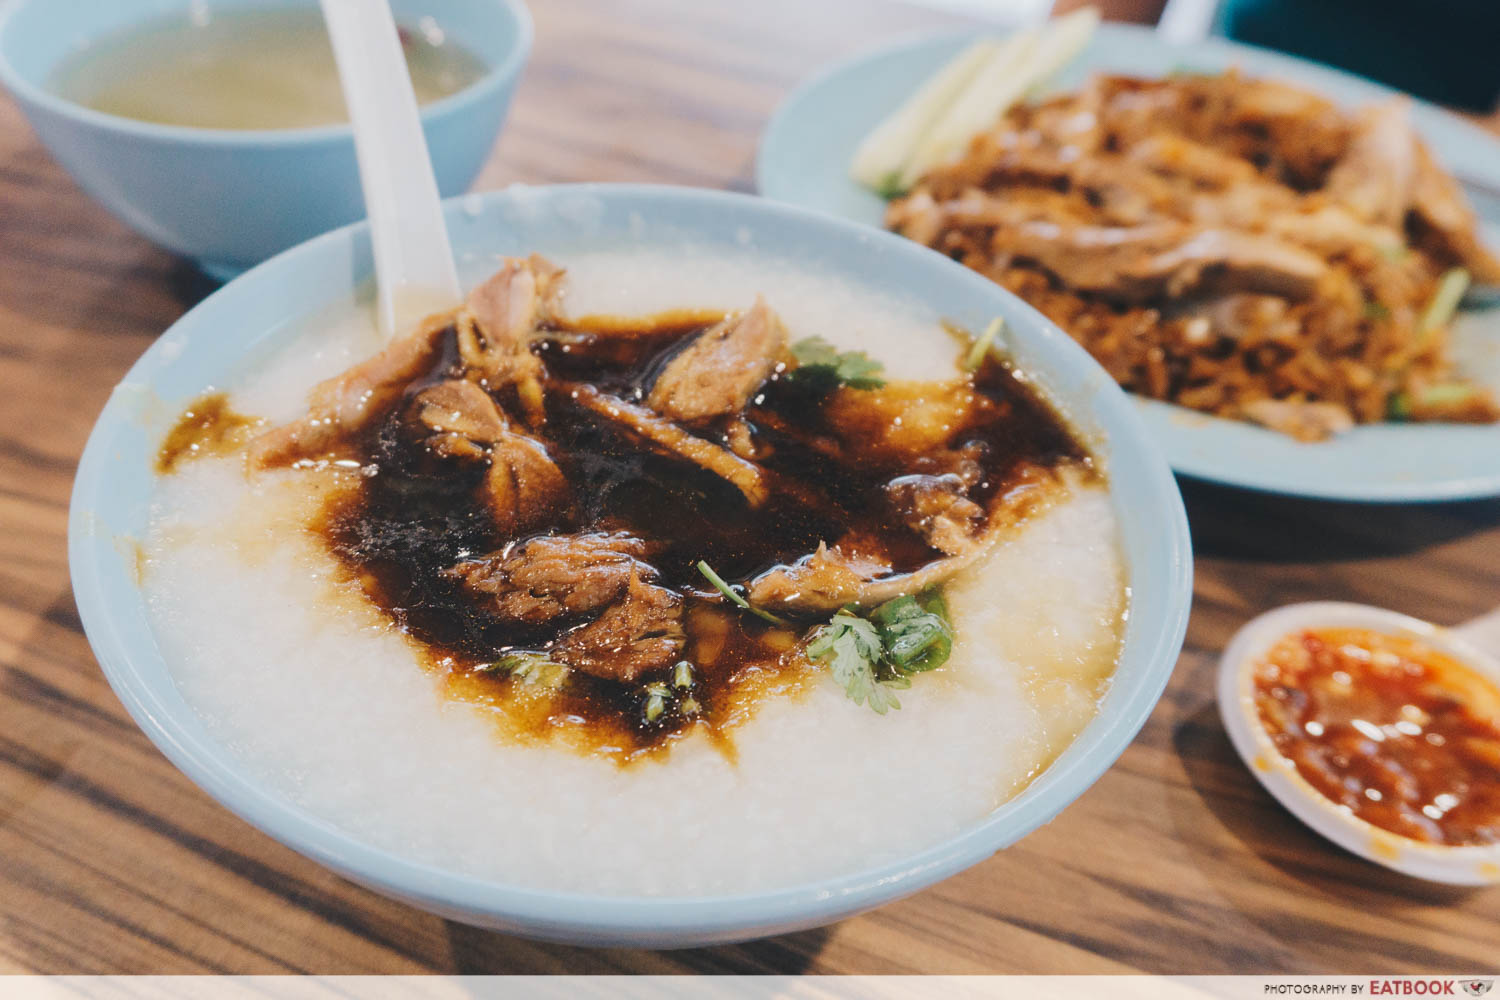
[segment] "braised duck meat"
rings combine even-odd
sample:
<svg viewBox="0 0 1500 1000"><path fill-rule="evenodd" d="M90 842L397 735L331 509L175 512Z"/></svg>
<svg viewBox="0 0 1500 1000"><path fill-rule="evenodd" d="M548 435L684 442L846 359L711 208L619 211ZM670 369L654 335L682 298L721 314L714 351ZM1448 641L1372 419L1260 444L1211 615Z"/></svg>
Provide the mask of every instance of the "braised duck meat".
<svg viewBox="0 0 1500 1000"><path fill-rule="evenodd" d="M690 424L741 412L774 369L783 362L787 341L785 326L759 297L752 309L729 318L699 335L667 363L655 380L647 400L648 405L667 418Z"/></svg>
<svg viewBox="0 0 1500 1000"><path fill-rule="evenodd" d="M301 468L335 477L320 524L326 543L362 590L453 684L536 733L591 731L591 744L628 758L702 722L715 731L745 717L745 698L813 669L807 645L835 611L848 606L872 613L881 602L924 593L978 560L1046 502L1067 492L1063 470L1090 476L1089 458L1043 401L991 352L943 382L886 381L875 361L809 337L796 342L765 300L732 314L675 313L653 318L573 320L560 311L562 271L535 257L508 260L459 307L314 391L307 418L264 434L252 447L253 472L329 456Z"/></svg>
<svg viewBox="0 0 1500 1000"><path fill-rule="evenodd" d="M251 444L250 463L257 468L320 457L340 441L363 430L404 393L409 383L426 371L449 328L445 318L433 318L423 323L414 333L400 338L369 359L318 385L310 392L308 413L301 419L262 434Z"/></svg>
<svg viewBox="0 0 1500 1000"><path fill-rule="evenodd" d="M644 583L639 573L631 573L621 599L613 603L595 620L564 635L550 652L559 661L594 676L624 682L635 681L644 674L670 666L680 659L686 643L686 634L682 622L684 599L670 588Z"/></svg>
<svg viewBox="0 0 1500 1000"><path fill-rule="evenodd" d="M655 570L644 562L647 547L641 539L619 531L536 536L481 558L466 560L444 572L460 582L465 590L499 618L535 624L565 616L595 611L616 600L625 592L631 580L655 577Z"/></svg>

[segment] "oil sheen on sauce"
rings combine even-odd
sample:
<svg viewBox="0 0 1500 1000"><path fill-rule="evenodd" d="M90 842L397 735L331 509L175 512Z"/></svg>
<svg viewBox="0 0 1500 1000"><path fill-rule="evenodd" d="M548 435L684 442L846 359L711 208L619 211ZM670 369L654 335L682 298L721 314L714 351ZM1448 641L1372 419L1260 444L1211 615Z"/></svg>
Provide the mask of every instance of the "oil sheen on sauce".
<svg viewBox="0 0 1500 1000"><path fill-rule="evenodd" d="M542 654L579 621L571 619L531 626L501 620L444 572L454 565L517 540L499 535L479 487L485 468L441 459L410 431L410 401L421 389L463 373L453 330L448 328L428 366L378 418L337 442L316 466L362 469L330 497L314 529L372 602L415 644L428 665L443 677L448 695L489 709L508 737L553 742L625 762L660 750L690 732L703 730L732 756L728 733L768 698L794 695L815 678L800 645L827 613L775 625L731 607L696 568L701 559L728 581L743 581L856 531L865 550L880 552L898 572L917 568L943 555L885 508L883 487L893 476L934 471L961 446L980 458L984 478L970 496L1018 521L1047 499L1037 483L1064 464L1091 476L1092 461L1054 412L1005 365L989 358L973 375L932 384L895 382L869 393L773 374L745 412L764 467L777 485L765 502L753 508L738 489L703 468L657 450L576 401L562 386L585 386L639 404L662 365L723 315L680 311L647 318L588 317L547 328L535 348L547 371L546 423L533 431L566 477L573 499L534 534L624 530L646 541L659 582L684 598L685 659L692 665L692 684L680 688L672 671L626 684L572 670L562 679L514 675L495 666L514 653ZM963 418L929 442L917 441L896 417L951 393L963 394ZM649 718L648 701L665 686L671 695L667 709ZM503 412L521 413L512 388L494 394ZM727 444L728 426L697 432Z"/></svg>
<svg viewBox="0 0 1500 1000"><path fill-rule="evenodd" d="M227 394L222 392L209 392L192 401L179 416L159 447L155 462L155 471L159 474L170 474L182 461L192 458L228 454L237 449L262 422L234 411L230 406Z"/></svg>
<svg viewBox="0 0 1500 1000"><path fill-rule="evenodd" d="M1414 840L1445 845L1500 844L1500 687L1452 658L1416 640L1363 629L1331 628L1300 631L1282 638L1255 667L1254 694L1259 717L1277 748L1321 794L1377 827Z"/></svg>

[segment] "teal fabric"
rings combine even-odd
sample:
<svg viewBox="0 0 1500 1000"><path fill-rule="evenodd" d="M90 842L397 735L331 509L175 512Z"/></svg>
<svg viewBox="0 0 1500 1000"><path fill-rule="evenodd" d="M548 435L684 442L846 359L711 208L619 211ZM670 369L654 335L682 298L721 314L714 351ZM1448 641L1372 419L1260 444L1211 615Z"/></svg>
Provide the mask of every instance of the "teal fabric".
<svg viewBox="0 0 1500 1000"><path fill-rule="evenodd" d="M1345 69L1438 103L1480 111L1492 110L1500 96L1500 0L1227 0L1220 25L1229 38L1276 49Z"/></svg>

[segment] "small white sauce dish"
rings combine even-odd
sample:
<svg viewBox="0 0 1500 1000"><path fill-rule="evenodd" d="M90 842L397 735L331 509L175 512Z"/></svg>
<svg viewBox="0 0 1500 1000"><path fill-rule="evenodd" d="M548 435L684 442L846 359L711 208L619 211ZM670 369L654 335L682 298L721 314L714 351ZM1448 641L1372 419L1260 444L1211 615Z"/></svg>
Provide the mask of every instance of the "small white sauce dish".
<svg viewBox="0 0 1500 1000"><path fill-rule="evenodd" d="M1500 685L1500 662L1451 630L1405 615L1367 605L1337 602L1313 602L1288 605L1254 618L1236 633L1221 658L1218 685L1218 708L1232 744L1251 772L1284 807L1317 832L1352 853L1409 876L1447 884L1480 885L1500 882L1500 844L1460 846L1429 844L1386 831L1356 816L1351 810L1328 799L1298 773L1293 762L1279 752L1258 716L1254 696L1254 666L1281 638L1308 628L1360 628L1417 640L1453 658L1496 685Z"/></svg>

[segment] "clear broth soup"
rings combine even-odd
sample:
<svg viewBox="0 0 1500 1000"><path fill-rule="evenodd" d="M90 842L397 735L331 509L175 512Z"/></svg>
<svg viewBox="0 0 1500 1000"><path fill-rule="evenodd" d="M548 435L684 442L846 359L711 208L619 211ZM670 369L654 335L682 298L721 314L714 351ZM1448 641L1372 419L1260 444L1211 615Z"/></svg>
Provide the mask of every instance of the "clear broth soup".
<svg viewBox="0 0 1500 1000"><path fill-rule="evenodd" d="M102 112L152 123L218 129L282 129L346 123L348 118L329 38L317 7L214 11L195 4L191 10L107 36L64 63L53 79L53 89L62 97ZM432 19L426 17L413 26L400 26L402 44L418 102L423 105L460 91L482 77L487 67L479 58L450 39Z"/></svg>

